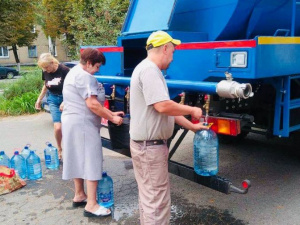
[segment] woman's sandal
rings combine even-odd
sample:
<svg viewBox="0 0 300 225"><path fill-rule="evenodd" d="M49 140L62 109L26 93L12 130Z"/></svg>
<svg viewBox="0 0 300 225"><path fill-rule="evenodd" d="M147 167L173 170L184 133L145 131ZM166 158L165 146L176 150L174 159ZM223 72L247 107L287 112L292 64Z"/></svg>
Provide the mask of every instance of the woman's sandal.
<svg viewBox="0 0 300 225"><path fill-rule="evenodd" d="M79 207L84 206L87 204L87 200L85 198L85 200L78 202L74 202L73 200L72 205L72 207L75 208Z"/></svg>
<svg viewBox="0 0 300 225"><path fill-rule="evenodd" d="M111 214L111 210L102 206L100 206L99 209L94 212L90 212L86 210L84 210L84 214L83 212L84 217L102 217L109 216Z"/></svg>
<svg viewBox="0 0 300 225"><path fill-rule="evenodd" d="M62 155L62 149L58 149L58 157L61 162L63 160Z"/></svg>

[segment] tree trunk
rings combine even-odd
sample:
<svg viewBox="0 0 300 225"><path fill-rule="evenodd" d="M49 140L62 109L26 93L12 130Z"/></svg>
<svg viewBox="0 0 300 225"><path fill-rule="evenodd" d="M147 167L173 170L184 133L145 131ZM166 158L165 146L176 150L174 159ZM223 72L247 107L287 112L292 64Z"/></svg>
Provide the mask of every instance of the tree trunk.
<svg viewBox="0 0 300 225"><path fill-rule="evenodd" d="M20 61L18 55L17 49L17 45L15 44L11 46L13 47L12 48L16 63L17 63L18 71L20 71Z"/></svg>
<svg viewBox="0 0 300 225"><path fill-rule="evenodd" d="M56 54L55 49L56 51L55 47L55 44L56 38L51 38L53 37L48 36L49 47L49 51L51 54L51 55L55 56Z"/></svg>

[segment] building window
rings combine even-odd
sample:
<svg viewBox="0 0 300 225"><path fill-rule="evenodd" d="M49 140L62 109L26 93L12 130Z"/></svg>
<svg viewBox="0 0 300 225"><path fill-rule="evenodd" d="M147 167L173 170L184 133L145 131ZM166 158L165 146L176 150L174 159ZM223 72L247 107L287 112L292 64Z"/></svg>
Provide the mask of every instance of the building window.
<svg viewBox="0 0 300 225"><path fill-rule="evenodd" d="M28 57L31 58L36 58L37 56L37 48L34 44L34 46L28 46Z"/></svg>
<svg viewBox="0 0 300 225"><path fill-rule="evenodd" d="M0 46L0 58L9 58L9 56L8 47L6 47Z"/></svg>

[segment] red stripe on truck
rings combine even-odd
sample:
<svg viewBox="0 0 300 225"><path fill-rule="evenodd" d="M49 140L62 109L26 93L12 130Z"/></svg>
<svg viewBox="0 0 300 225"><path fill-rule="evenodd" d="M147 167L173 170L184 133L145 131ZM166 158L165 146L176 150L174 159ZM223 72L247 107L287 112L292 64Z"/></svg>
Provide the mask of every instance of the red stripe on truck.
<svg viewBox="0 0 300 225"><path fill-rule="evenodd" d="M190 43L183 43L177 46L176 45L176 50L184 50L203 49L207 49L226 48L251 48L256 47L256 41L254 40L246 40L244 41L228 41L212 42L208 42Z"/></svg>
<svg viewBox="0 0 300 225"><path fill-rule="evenodd" d="M97 47L96 49L101 51L102 52L123 52L124 50L124 48L122 47ZM81 52L86 48L81 48L80 51Z"/></svg>

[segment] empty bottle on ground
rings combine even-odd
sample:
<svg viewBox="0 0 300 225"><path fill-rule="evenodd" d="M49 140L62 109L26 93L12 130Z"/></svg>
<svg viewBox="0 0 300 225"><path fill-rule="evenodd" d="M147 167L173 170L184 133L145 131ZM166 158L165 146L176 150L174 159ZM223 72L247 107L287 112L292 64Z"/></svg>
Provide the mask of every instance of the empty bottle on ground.
<svg viewBox="0 0 300 225"><path fill-rule="evenodd" d="M46 168L50 169L55 170L59 168L59 163L58 152L57 148L55 148L51 143L47 143L46 142L47 146L44 151L45 160Z"/></svg>
<svg viewBox="0 0 300 225"><path fill-rule="evenodd" d="M108 208L114 205L114 196L113 185L113 181L111 177L106 174L108 173L104 172L102 174L102 179L98 182L97 193L98 204L104 207Z"/></svg>
<svg viewBox="0 0 300 225"><path fill-rule="evenodd" d="M24 158L26 160L30 153L30 149L28 148L32 145L28 144L25 146L24 147L21 152L21 154Z"/></svg>
<svg viewBox="0 0 300 225"><path fill-rule="evenodd" d="M40 160L39 156L37 156L33 150L31 150L29 155L26 160L27 170L27 175L28 179L33 180L34 180L38 179L42 177L42 169Z"/></svg>
<svg viewBox="0 0 300 225"><path fill-rule="evenodd" d="M16 151L15 150L14 155L11 159L11 168L14 168L15 172L23 179L25 179L27 175L26 168L26 162L23 156L18 153L20 152Z"/></svg>
<svg viewBox="0 0 300 225"><path fill-rule="evenodd" d="M194 138L194 169L196 173L202 176L212 176L217 174L218 172L219 158L219 149L218 138L216 133L210 129L208 130L201 130L196 132Z"/></svg>
<svg viewBox="0 0 300 225"><path fill-rule="evenodd" d="M0 151L0 165L5 166L9 168L11 167L10 160L10 158L6 155L4 151Z"/></svg>

